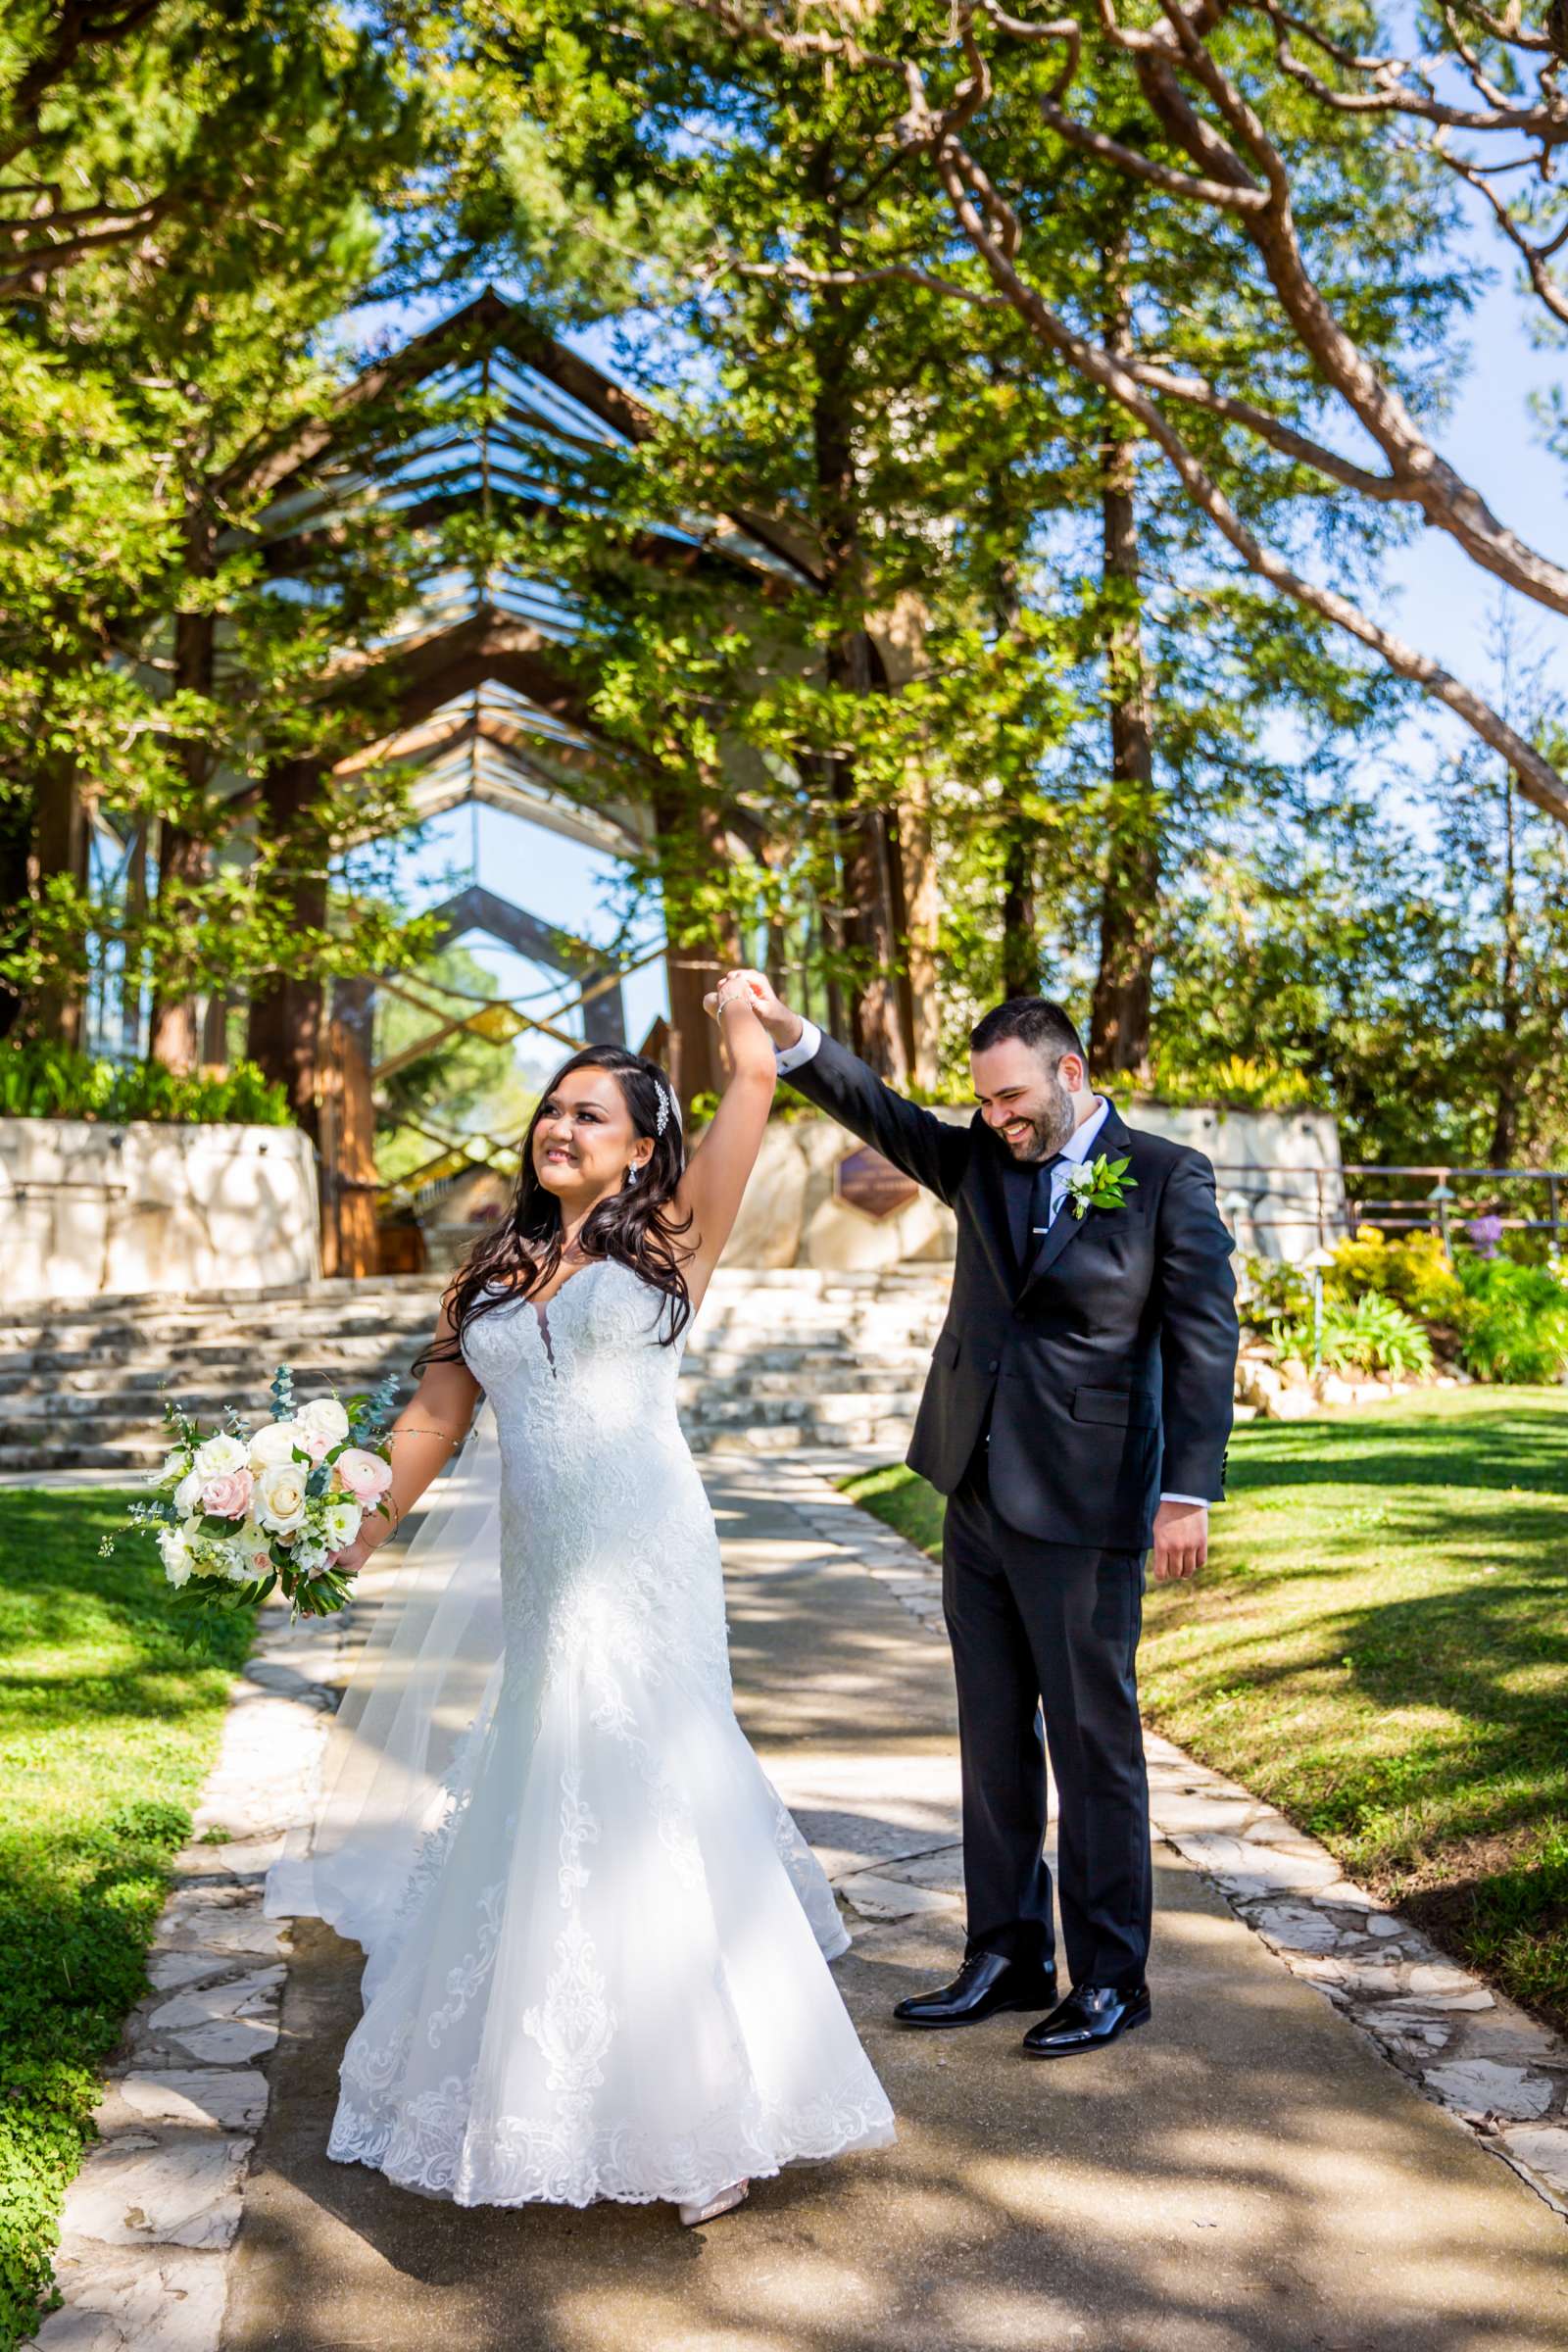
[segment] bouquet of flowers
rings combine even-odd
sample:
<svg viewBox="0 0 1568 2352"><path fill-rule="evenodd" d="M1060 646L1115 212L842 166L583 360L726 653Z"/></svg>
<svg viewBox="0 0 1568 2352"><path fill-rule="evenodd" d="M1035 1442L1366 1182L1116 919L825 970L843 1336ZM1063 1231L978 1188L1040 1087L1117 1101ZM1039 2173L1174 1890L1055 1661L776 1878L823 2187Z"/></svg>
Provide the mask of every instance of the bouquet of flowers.
<svg viewBox="0 0 1568 2352"><path fill-rule="evenodd" d="M328 1558L355 1541L367 1517L382 1509L392 1476L385 1427L396 1393L395 1380L342 1402L334 1395L297 1403L290 1370L280 1366L271 1384L272 1417L251 1432L231 1408L221 1429L207 1435L173 1404L165 1408L173 1444L161 1467L148 1475L157 1499L132 1506L127 1525L155 1539L187 1646L199 1639L213 1615L260 1601L280 1588L294 1615L324 1616L344 1606L352 1581L331 1571Z"/></svg>

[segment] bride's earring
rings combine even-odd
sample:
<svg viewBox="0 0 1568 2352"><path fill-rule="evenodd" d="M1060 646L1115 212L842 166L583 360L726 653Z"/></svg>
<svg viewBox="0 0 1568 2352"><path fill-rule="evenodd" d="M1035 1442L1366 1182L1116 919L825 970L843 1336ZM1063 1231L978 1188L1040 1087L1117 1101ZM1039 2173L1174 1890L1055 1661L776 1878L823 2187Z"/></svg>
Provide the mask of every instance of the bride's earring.
<svg viewBox="0 0 1568 2352"><path fill-rule="evenodd" d="M634 1162L628 1166L624 1180L625 1185L630 1186L635 1185L639 1180L641 1170Z"/></svg>

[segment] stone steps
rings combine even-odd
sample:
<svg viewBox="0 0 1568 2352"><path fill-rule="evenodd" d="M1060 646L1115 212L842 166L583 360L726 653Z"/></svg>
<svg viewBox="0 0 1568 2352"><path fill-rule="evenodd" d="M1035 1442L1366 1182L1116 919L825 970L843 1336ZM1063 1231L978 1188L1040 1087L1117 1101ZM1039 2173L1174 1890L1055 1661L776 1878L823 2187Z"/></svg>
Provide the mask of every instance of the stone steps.
<svg viewBox="0 0 1568 2352"><path fill-rule="evenodd" d="M392 1373L407 1385L410 1364L431 1332L442 1285L423 1277L244 1296L73 1300L58 1310L32 1305L0 1315L0 1473L28 1475L79 1467L120 1471L131 1480L161 1461L169 1442L161 1410L166 1396L203 1423L216 1423L230 1404L248 1419L267 1412L272 1370L287 1360L302 1394L361 1391ZM817 1445L904 1450L934 1340L946 1314L947 1270L866 1276L719 1271L692 1338L681 1381L680 1411L694 1448L777 1451Z"/></svg>

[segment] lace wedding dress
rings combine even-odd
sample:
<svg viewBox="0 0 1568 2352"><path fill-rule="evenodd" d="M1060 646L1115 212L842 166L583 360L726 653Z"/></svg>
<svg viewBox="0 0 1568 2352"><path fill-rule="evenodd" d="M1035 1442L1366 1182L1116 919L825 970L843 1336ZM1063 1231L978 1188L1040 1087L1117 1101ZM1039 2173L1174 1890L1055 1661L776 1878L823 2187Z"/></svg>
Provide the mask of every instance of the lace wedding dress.
<svg viewBox="0 0 1568 2352"><path fill-rule="evenodd" d="M518 1298L470 1324L464 1351L493 1409L499 1438L499 1656L438 1788L406 1769L406 1788L418 1790L418 1838L379 1842L368 1812L324 1855L273 1865L266 1908L318 1912L366 1944L365 2012L346 2048L329 2155L377 2167L402 2186L470 2204L706 2201L735 2180L891 2139L892 2114L825 1964L849 1943L827 1883L733 1717L717 1532L675 1410L681 1347L656 1344L662 1298L619 1261L594 1261L540 1307Z"/></svg>

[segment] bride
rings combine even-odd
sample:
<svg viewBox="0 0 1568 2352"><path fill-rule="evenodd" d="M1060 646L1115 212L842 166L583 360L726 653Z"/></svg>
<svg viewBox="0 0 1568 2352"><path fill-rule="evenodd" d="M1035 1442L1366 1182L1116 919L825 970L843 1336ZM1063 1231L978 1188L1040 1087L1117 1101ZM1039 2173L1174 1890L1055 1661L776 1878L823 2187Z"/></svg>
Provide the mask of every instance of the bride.
<svg viewBox="0 0 1568 2352"><path fill-rule="evenodd" d="M670 2200L688 2226L716 2217L785 2163L887 2143L893 2116L825 1965L849 1943L826 1881L743 1737L732 1710L719 1550L713 1517L675 1414L680 1355L760 1151L774 1084L774 1054L742 983L727 982L708 1003L722 1026L732 1075L709 1131L687 1163L674 1098L657 1065L620 1048L593 1045L564 1062L529 1125L511 1211L470 1255L446 1296L416 1396L393 1428L389 1507L337 1561L357 1571L463 1445L365 1647L335 1723L311 1850L284 1854L268 1876L267 1911L319 1916L365 1946L364 2014L347 2045L328 2153L461 2205Z"/></svg>

